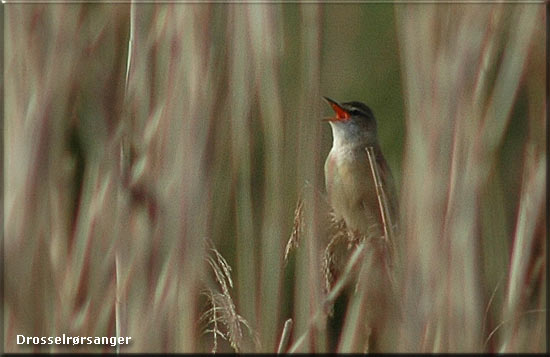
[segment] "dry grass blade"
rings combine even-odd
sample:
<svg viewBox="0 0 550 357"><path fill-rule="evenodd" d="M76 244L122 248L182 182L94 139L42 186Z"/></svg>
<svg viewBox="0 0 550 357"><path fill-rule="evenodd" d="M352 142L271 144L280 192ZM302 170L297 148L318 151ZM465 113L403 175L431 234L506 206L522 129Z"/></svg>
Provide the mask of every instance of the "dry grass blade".
<svg viewBox="0 0 550 357"><path fill-rule="evenodd" d="M303 232L303 212L304 202L302 198L299 198L297 202L296 207L294 213L294 220L291 235L286 245L284 256L285 264L291 251L299 247L300 238Z"/></svg>
<svg viewBox="0 0 550 357"><path fill-rule="evenodd" d="M365 150L369 163L377 196L379 208L379 212L381 217L384 233L384 239L389 242L391 242L393 237L390 235L393 227L389 213L387 197L386 196L383 185L382 185L375 158L374 147L367 147Z"/></svg>

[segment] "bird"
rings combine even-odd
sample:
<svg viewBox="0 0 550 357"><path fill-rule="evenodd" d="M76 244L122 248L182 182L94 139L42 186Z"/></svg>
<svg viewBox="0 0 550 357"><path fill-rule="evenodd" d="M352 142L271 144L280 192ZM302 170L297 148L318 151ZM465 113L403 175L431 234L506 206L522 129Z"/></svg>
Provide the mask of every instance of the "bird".
<svg viewBox="0 0 550 357"><path fill-rule="evenodd" d="M380 193L376 188L373 172L368 158L368 149L372 148L374 155L374 163L380 179L380 185L385 194L389 217L384 218L391 223L390 229L394 229L397 222L398 209L397 204L397 194L393 176L380 147L377 132L377 122L371 109L363 103L355 101L340 103L327 97L322 97L330 104L336 115L327 119L332 129L333 139L332 147L325 162L325 183L329 202L333 209L336 219L343 219L348 229L363 234L368 237L381 237L384 233L384 224L379 199Z"/></svg>
<svg viewBox="0 0 550 357"><path fill-rule="evenodd" d="M398 230L398 197L392 173L380 147L377 131L377 123L372 111L366 104L356 101L341 103L327 97L323 97L332 108L335 115L325 119L331 126L333 139L332 146L325 162L325 184L329 203L332 209L333 216L337 222L344 221L350 237L357 236L367 242L372 257L366 277L357 277L358 281L363 279L364 300L360 319L365 320L364 339L357 342L366 344L370 351L386 348L391 341L387 334L381 337L393 317L394 287L392 277L391 266L394 253L393 244L390 239ZM349 299L355 294L348 288L334 306L346 311ZM340 330L345 322L345 312L341 313L330 322L334 332Z"/></svg>

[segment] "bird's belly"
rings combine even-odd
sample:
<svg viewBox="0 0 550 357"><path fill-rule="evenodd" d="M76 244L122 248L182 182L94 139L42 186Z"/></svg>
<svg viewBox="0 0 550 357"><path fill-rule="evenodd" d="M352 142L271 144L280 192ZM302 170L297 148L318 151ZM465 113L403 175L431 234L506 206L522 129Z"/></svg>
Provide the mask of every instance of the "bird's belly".
<svg viewBox="0 0 550 357"><path fill-rule="evenodd" d="M325 167L326 184L329 200L337 218L343 218L348 228L370 236L375 236L382 235L382 230L381 219L375 185L367 158L362 159L339 157L332 153L327 159Z"/></svg>

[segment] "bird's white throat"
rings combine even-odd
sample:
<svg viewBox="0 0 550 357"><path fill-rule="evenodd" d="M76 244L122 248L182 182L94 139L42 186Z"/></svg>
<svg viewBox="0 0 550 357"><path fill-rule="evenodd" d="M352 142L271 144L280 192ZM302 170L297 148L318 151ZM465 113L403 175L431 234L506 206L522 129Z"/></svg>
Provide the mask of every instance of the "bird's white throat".
<svg viewBox="0 0 550 357"><path fill-rule="evenodd" d="M372 146L376 144L376 133L371 132L367 132L356 127L336 122L330 122L333 136L333 149L344 152L352 150L358 147L364 148L368 146Z"/></svg>

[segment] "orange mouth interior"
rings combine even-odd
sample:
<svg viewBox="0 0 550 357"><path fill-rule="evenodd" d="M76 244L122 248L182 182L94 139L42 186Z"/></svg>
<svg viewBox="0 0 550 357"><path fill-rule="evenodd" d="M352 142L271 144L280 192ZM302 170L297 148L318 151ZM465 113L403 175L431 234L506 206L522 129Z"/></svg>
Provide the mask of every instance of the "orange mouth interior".
<svg viewBox="0 0 550 357"><path fill-rule="evenodd" d="M350 116L349 113L335 103L331 103L331 105L336 114L336 116L335 121L344 120L345 120L351 117Z"/></svg>

